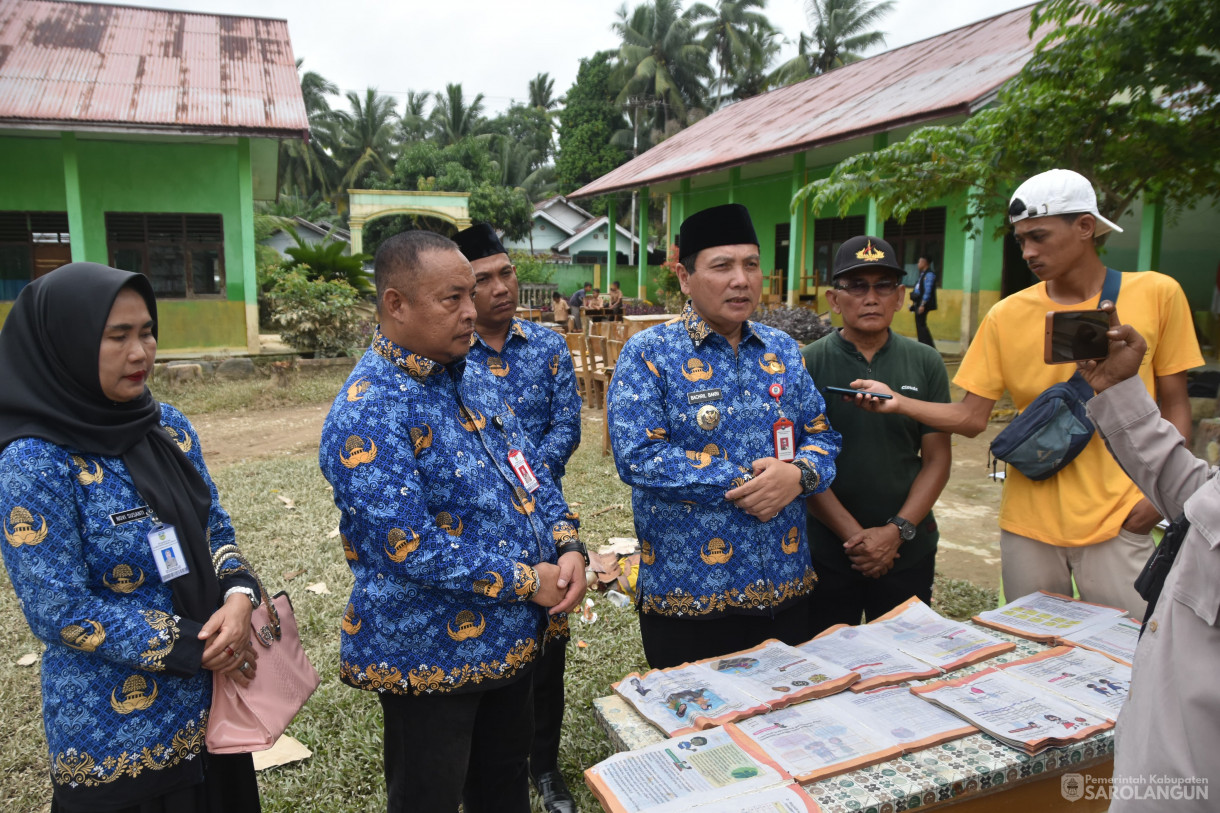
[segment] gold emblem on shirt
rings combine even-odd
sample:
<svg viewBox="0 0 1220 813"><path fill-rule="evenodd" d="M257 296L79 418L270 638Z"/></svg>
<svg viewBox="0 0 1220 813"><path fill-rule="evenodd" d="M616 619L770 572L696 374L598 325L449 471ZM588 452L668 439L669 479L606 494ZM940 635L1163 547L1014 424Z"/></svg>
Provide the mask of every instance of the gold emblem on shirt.
<svg viewBox="0 0 1220 813"><path fill-rule="evenodd" d="M126 594L133 592L145 582L145 575L142 569L136 568L139 574L137 579L133 580L134 573L131 566L127 564L118 564L110 572L109 577L112 577L113 581L108 578L107 574L103 574L103 584L115 593Z"/></svg>
<svg viewBox="0 0 1220 813"><path fill-rule="evenodd" d="M707 545L700 550L700 557L703 562L710 565L727 563L733 557L733 548L731 544L722 539L717 537L710 540Z"/></svg>
<svg viewBox="0 0 1220 813"><path fill-rule="evenodd" d="M784 540L781 544L781 548L785 554L792 554L796 553L799 547L799 532L797 527L793 526L787 533Z"/></svg>
<svg viewBox="0 0 1220 813"><path fill-rule="evenodd" d="M388 557L393 561L397 563L404 561L406 557L417 549L420 543L420 536L410 528L405 530L394 527L387 534L387 543L383 547Z"/></svg>
<svg viewBox="0 0 1220 813"><path fill-rule="evenodd" d="M782 374L786 371L786 367L775 353L766 353L759 361L759 365L763 370L772 374Z"/></svg>
<svg viewBox="0 0 1220 813"><path fill-rule="evenodd" d="M663 427L658 427L653 429L646 429L646 437L650 440L667 440L667 430Z"/></svg>
<svg viewBox="0 0 1220 813"><path fill-rule="evenodd" d="M524 488L518 486L513 489L512 505L517 512L527 516L533 513L535 509L535 502Z"/></svg>
<svg viewBox="0 0 1220 813"><path fill-rule="evenodd" d="M432 445L433 435L430 425L425 425L422 429L418 427L412 427L410 430L410 436L412 441L414 453L417 457L424 450L428 448Z"/></svg>
<svg viewBox="0 0 1220 813"><path fill-rule="evenodd" d="M641 561L643 564L650 565L654 564L656 559L652 543L646 540L640 539Z"/></svg>
<svg viewBox="0 0 1220 813"><path fill-rule="evenodd" d="M346 400L349 402L354 402L361 399L371 386L371 381L361 378L349 386L346 392Z"/></svg>
<svg viewBox="0 0 1220 813"><path fill-rule="evenodd" d="M341 624L343 631L351 635L357 634L360 630L362 626L362 620L356 617L354 606L350 601L343 615Z"/></svg>
<svg viewBox="0 0 1220 813"><path fill-rule="evenodd" d="M16 547L23 545L35 546L44 540L48 532L47 524L44 515L38 514L39 526L36 531L34 527L35 522L33 514L24 507L16 506L11 510L8 521L3 530L6 539L11 546Z"/></svg>
<svg viewBox="0 0 1220 813"><path fill-rule="evenodd" d="M701 360L696 358L689 358L682 368L682 374L688 381L695 382L707 380L711 378L713 374L712 367Z"/></svg>
<svg viewBox="0 0 1220 813"><path fill-rule="evenodd" d="M164 426L165 430L172 440L176 443L183 453L188 453L191 449L193 445L193 441L187 433L179 431L169 426Z"/></svg>
<svg viewBox="0 0 1220 813"><path fill-rule="evenodd" d="M103 482L104 472L99 462L93 461L89 461L77 455L72 455L71 460L80 470L77 475L78 482L82 485L86 486Z"/></svg>
<svg viewBox="0 0 1220 813"><path fill-rule="evenodd" d="M460 537L463 530L463 524L460 518L455 519L449 512L443 511L436 515L435 521L440 528L452 536Z"/></svg>
<svg viewBox="0 0 1220 813"><path fill-rule="evenodd" d="M685 454L690 461L693 468L700 469L707 467L711 463L712 457L708 453L698 451L686 450Z"/></svg>
<svg viewBox="0 0 1220 813"><path fill-rule="evenodd" d="M646 366L649 370L654 376L659 378L660 374L656 366L641 353L641 358L644 362Z"/></svg>
<svg viewBox="0 0 1220 813"><path fill-rule="evenodd" d="M492 374L497 377L505 377L510 372L510 366L504 362L499 356L489 356L487 359L487 367Z"/></svg>
<svg viewBox="0 0 1220 813"><path fill-rule="evenodd" d="M720 410L716 406L708 404L701 407L696 414L696 420L701 429L708 431L713 431L718 425L721 418Z"/></svg>
<svg viewBox="0 0 1220 813"><path fill-rule="evenodd" d="M358 555L347 536L341 534L341 542L345 557L348 561L358 561Z"/></svg>
<svg viewBox="0 0 1220 813"><path fill-rule="evenodd" d="M125 715L134 711L148 709L156 699L158 692L156 681L151 681L151 689L149 689L149 681L140 675L132 675L123 682L122 687L123 700L119 700L116 696L119 687L112 689L110 704L117 713Z"/></svg>
<svg viewBox="0 0 1220 813"><path fill-rule="evenodd" d="M371 462L377 457L377 447L371 438L367 438L368 448L364 448L366 440L352 434L347 440L345 446L347 457L341 452L339 456L341 462L346 468L353 469L360 465Z"/></svg>
<svg viewBox="0 0 1220 813"><path fill-rule="evenodd" d="M463 641L479 637L485 630L486 622L483 616L468 610L461 610L456 617L457 629L455 630L452 623L446 625L448 634L455 641Z"/></svg>
<svg viewBox="0 0 1220 813"><path fill-rule="evenodd" d="M554 377L558 375L560 360L560 355L554 354L551 358L548 367L550 374Z"/></svg>
<svg viewBox="0 0 1220 813"><path fill-rule="evenodd" d="M459 407L459 419L464 429L469 432L473 432L483 429L486 425L486 417L476 410L474 413L464 407ZM476 413L478 417L473 417Z"/></svg>
<svg viewBox="0 0 1220 813"><path fill-rule="evenodd" d="M823 432L829 430L829 425L824 414L819 414L812 422L805 425L804 429L806 433L813 434Z"/></svg>
<svg viewBox="0 0 1220 813"><path fill-rule="evenodd" d="M491 578L476 580L473 585L475 591L489 598L496 598L504 585L504 579L498 572L488 571L485 574Z"/></svg>
<svg viewBox="0 0 1220 813"><path fill-rule="evenodd" d="M567 522L558 522L552 528L552 538L556 546L562 546L570 543L579 541L579 535L575 526Z"/></svg>
<svg viewBox="0 0 1220 813"><path fill-rule="evenodd" d="M105 630L99 622L85 618L80 624L70 624L61 629L60 635L63 643L71 648L90 653L96 651L105 639L106 635Z"/></svg>

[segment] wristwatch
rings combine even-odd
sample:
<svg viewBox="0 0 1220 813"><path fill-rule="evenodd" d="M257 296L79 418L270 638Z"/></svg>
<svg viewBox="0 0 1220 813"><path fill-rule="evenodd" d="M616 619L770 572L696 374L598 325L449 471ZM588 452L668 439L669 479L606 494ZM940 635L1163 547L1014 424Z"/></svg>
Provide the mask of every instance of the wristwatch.
<svg viewBox="0 0 1220 813"><path fill-rule="evenodd" d="M820 477L812 464L802 458L794 463L801 471L800 485L801 487L801 496L811 496L815 491L820 481Z"/></svg>
<svg viewBox="0 0 1220 813"><path fill-rule="evenodd" d="M914 524L898 515L896 515L887 520L887 524L894 524L899 530L900 536L903 541L910 541L916 534L916 528Z"/></svg>
<svg viewBox="0 0 1220 813"><path fill-rule="evenodd" d="M578 541L571 541L557 547L557 556L560 557L570 552L578 552L582 555L586 568L590 563L590 561L586 546L582 542Z"/></svg>
<svg viewBox="0 0 1220 813"><path fill-rule="evenodd" d="M261 596L257 595L253 589L243 586L234 586L225 591L223 595L222 601L226 601L231 595L239 593L244 595L251 601L252 608L257 609L261 603Z"/></svg>

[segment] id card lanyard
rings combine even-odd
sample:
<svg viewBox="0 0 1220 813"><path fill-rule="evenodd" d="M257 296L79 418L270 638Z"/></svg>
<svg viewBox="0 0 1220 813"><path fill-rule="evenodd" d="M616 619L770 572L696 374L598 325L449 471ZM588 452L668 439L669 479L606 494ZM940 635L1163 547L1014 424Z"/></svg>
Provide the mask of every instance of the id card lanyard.
<svg viewBox="0 0 1220 813"><path fill-rule="evenodd" d="M792 462L795 458L795 447L794 424L783 415L781 400L784 390L782 383L777 382L770 385L768 392L776 401L779 417L773 424L773 436L775 457L782 462Z"/></svg>
<svg viewBox="0 0 1220 813"><path fill-rule="evenodd" d="M161 579L164 583L188 574L190 570L185 558L174 526L162 523L156 516L152 515L154 526L147 535L153 559Z"/></svg>

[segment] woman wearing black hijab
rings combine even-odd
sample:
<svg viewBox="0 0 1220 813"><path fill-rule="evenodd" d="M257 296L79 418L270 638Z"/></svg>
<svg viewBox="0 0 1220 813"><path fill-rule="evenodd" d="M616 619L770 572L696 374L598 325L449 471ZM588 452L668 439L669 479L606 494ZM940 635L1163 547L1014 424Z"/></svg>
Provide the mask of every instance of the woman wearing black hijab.
<svg viewBox="0 0 1220 813"><path fill-rule="evenodd" d="M233 554L234 531L205 466L194 429L180 411L155 401L146 387L156 353L156 302L147 277L91 263L72 263L32 282L21 292L0 332L0 511L4 535L3 558L30 627L47 646L42 661L43 712L53 790L52 812L119 811L137 813L232 813L260 810L251 756L207 754L204 743L214 670L244 685L256 677L257 657L249 642L251 612L257 601L256 582Z"/></svg>

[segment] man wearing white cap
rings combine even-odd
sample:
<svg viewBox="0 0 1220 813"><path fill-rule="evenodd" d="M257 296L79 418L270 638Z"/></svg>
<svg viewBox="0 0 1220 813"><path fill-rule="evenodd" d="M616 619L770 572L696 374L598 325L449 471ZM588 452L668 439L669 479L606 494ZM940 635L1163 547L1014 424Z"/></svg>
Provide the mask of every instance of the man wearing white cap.
<svg viewBox="0 0 1220 813"><path fill-rule="evenodd" d="M1107 269L1097 254L1095 238L1119 227L1099 214L1093 188L1087 179L1071 170L1053 169L1028 179L1012 196L1009 212L1015 238L1039 283L1002 300L986 314L953 382L967 391L962 401L951 404L930 403L896 395L892 401L857 398L865 408L902 413L936 429L974 436L985 430L994 402L1007 390L1022 411L1044 390L1069 378L1076 367L1042 362L1046 312L1097 308ZM1003 588L1007 597L1016 598L1040 589L1072 595L1073 582L1084 600L1120 607L1141 618L1146 607L1132 584L1154 547L1149 532L1161 516L1106 451L1103 439L1095 435L1077 458L1049 479L1034 481L1008 466L1000 515ZM1117 308L1120 318L1148 338L1149 350L1138 373L1145 387L1159 402L1161 413L1189 440L1191 417L1185 371L1202 364L1188 303L1177 281L1165 275L1148 271L1123 273ZM851 385L889 394L881 383L860 381Z"/></svg>

